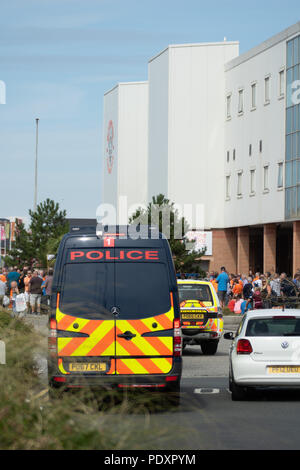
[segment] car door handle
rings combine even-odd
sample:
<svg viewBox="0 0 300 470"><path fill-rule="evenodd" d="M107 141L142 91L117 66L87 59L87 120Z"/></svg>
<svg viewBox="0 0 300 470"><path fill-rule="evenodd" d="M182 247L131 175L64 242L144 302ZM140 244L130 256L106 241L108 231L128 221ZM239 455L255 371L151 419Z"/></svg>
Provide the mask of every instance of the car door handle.
<svg viewBox="0 0 300 470"><path fill-rule="evenodd" d="M117 335L119 338L123 338L129 341L130 340L137 336L131 332L127 331L125 333Z"/></svg>

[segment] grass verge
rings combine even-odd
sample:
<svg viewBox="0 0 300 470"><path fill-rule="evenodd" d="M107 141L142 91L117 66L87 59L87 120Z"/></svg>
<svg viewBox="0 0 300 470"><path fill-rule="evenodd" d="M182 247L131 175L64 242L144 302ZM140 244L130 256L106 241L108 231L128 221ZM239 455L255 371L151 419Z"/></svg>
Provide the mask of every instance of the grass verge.
<svg viewBox="0 0 300 470"><path fill-rule="evenodd" d="M90 390L73 393L68 392L49 400L46 380L42 383L34 358L36 351L45 355L45 339L21 319L15 319L6 311L0 309L0 339L6 343L6 365L0 365L0 449L25 449L36 450L47 449L51 450L58 449L105 449L144 449L169 448L172 433L168 426L162 427L158 419L153 422L151 414L164 412L166 405L158 394L149 399L149 395L141 393L129 399L114 392L95 393ZM180 433L176 427L172 427L177 437ZM181 429L185 438L187 429ZM181 445L185 445L186 439L183 439Z"/></svg>

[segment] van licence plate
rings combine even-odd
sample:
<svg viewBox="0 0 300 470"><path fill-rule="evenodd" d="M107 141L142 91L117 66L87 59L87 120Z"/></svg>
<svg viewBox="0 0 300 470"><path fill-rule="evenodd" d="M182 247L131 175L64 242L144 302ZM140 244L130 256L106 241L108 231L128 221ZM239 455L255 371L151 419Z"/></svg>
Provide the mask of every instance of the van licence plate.
<svg viewBox="0 0 300 470"><path fill-rule="evenodd" d="M105 372L106 370L106 363L70 363L69 366L69 371L72 372Z"/></svg>
<svg viewBox="0 0 300 470"><path fill-rule="evenodd" d="M268 368L268 372L271 374L294 373L299 373L300 375L300 366L270 366Z"/></svg>

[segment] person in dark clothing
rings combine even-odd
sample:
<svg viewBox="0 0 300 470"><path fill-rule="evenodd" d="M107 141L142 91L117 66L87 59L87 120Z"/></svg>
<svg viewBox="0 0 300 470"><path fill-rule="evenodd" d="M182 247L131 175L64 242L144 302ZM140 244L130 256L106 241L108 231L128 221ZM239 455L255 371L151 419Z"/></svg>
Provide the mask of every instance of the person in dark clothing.
<svg viewBox="0 0 300 470"><path fill-rule="evenodd" d="M50 304L50 300L52 292L53 274L53 269L49 269L48 274L46 277L45 282L44 288L45 288L47 303L48 307Z"/></svg>
<svg viewBox="0 0 300 470"><path fill-rule="evenodd" d="M25 270L24 269L21 273L19 280L19 285L18 285L20 293L24 293L25 289L25 285L24 280L27 275L27 271Z"/></svg>
<svg viewBox="0 0 300 470"><path fill-rule="evenodd" d="M253 292L252 278L250 276L247 280L247 285L246 283L243 289L243 296L245 300L252 298Z"/></svg>
<svg viewBox="0 0 300 470"><path fill-rule="evenodd" d="M40 312L41 299L42 291L41 286L43 282L43 280L39 275L38 271L34 271L33 275L29 282L30 302L31 309L33 314L37 313L39 316Z"/></svg>
<svg viewBox="0 0 300 470"><path fill-rule="evenodd" d="M297 290L295 284L291 281L288 280L287 277L286 273L282 273L280 277L280 285L281 295L284 297L296 297L297 295Z"/></svg>

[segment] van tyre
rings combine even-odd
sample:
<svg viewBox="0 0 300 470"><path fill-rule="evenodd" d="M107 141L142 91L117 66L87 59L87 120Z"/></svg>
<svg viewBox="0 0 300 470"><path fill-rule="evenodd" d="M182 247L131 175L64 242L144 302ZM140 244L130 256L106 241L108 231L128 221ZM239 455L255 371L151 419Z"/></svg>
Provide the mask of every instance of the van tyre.
<svg viewBox="0 0 300 470"><path fill-rule="evenodd" d="M218 346L219 340L209 340L200 344L203 355L212 355L216 354Z"/></svg>

